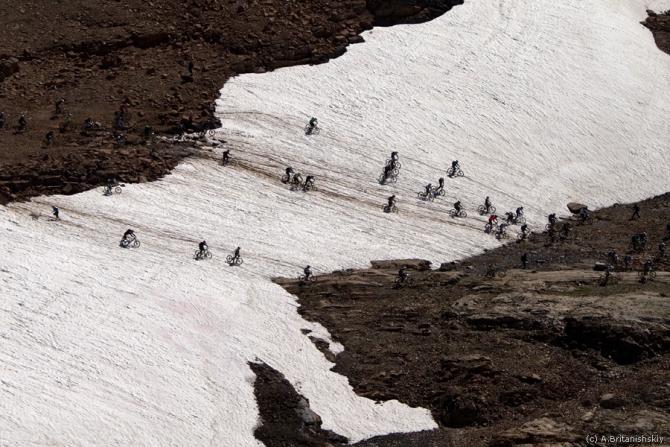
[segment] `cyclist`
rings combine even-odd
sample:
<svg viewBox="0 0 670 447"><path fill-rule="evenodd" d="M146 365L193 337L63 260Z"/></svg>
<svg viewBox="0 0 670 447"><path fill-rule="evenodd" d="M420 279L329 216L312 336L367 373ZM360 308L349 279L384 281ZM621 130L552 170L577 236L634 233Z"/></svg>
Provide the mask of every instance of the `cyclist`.
<svg viewBox="0 0 670 447"><path fill-rule="evenodd" d="M613 265L618 265L619 263L619 258L618 254L614 251L611 252L607 254L610 261Z"/></svg>
<svg viewBox="0 0 670 447"><path fill-rule="evenodd" d="M290 181L291 177L291 174L294 172L292 167L287 167L285 171L286 172L287 180L288 181Z"/></svg>
<svg viewBox="0 0 670 447"><path fill-rule="evenodd" d="M89 116L85 119L84 123L84 127L87 129L89 129L93 127L93 123L92 118L93 117Z"/></svg>
<svg viewBox="0 0 670 447"><path fill-rule="evenodd" d="M65 114L63 125L64 127L68 127L71 123L72 119L72 114L69 112Z"/></svg>
<svg viewBox="0 0 670 447"><path fill-rule="evenodd" d="M296 173L293 175L293 179L292 182L297 185L300 185L302 182L302 178L300 173Z"/></svg>
<svg viewBox="0 0 670 447"><path fill-rule="evenodd" d="M129 106L130 105L126 102L124 102L120 105L119 109L121 117L122 116L126 113Z"/></svg>
<svg viewBox="0 0 670 447"><path fill-rule="evenodd" d="M608 265L604 271L605 277L605 282L607 282L611 274L613 269L612 265Z"/></svg>
<svg viewBox="0 0 670 447"><path fill-rule="evenodd" d="M59 219L59 211L58 207L52 205L53 213L56 219Z"/></svg>
<svg viewBox="0 0 670 447"><path fill-rule="evenodd" d="M394 162L398 160L399 156L397 151L393 151L391 154L391 161Z"/></svg>
<svg viewBox="0 0 670 447"><path fill-rule="evenodd" d="M548 222L552 225L554 225L555 224L557 220L556 215L557 214L553 213L548 216Z"/></svg>
<svg viewBox="0 0 670 447"><path fill-rule="evenodd" d="M508 223L513 222L514 222L515 218L515 214L511 212L506 212L506 220Z"/></svg>
<svg viewBox="0 0 670 447"><path fill-rule="evenodd" d="M125 139L123 134L120 134L116 136L116 140L115 142L117 146L121 146L125 143Z"/></svg>
<svg viewBox="0 0 670 447"><path fill-rule="evenodd" d="M27 124L24 114L21 114L21 115L18 121L19 129L24 129Z"/></svg>
<svg viewBox="0 0 670 447"><path fill-rule="evenodd" d="M647 260L644 264L643 269L644 275L646 275L652 271L652 267L653 263L651 260Z"/></svg>
<svg viewBox="0 0 670 447"><path fill-rule="evenodd" d="M669 222L666 226L666 231L670 233L670 224Z"/></svg>
<svg viewBox="0 0 670 447"><path fill-rule="evenodd" d="M455 175L459 169L459 164L458 160L454 160L453 162L452 160L452 168L453 172L452 175Z"/></svg>
<svg viewBox="0 0 670 447"><path fill-rule="evenodd" d="M645 232L643 232L639 234L639 239L641 244L644 245L646 244L647 240L647 233Z"/></svg>
<svg viewBox="0 0 670 447"><path fill-rule="evenodd" d="M439 185L436 191L439 191L444 189L444 179L445 178L441 177L438 182L439 182Z"/></svg>
<svg viewBox="0 0 670 447"><path fill-rule="evenodd" d="M522 216L523 216L523 207L521 206L516 209L516 217L518 218Z"/></svg>
<svg viewBox="0 0 670 447"><path fill-rule="evenodd" d="M629 255L625 255L623 259L624 263L624 268L627 269L630 267L630 264L632 260L632 257Z"/></svg>
<svg viewBox="0 0 670 447"><path fill-rule="evenodd" d="M398 272L398 276L400 277L401 281L401 282L405 282L406 278L409 276L407 272L406 271L406 266L404 265L402 265Z"/></svg>
<svg viewBox="0 0 670 447"><path fill-rule="evenodd" d="M426 197L430 196L433 192L432 189L432 184L430 183L425 186L425 193Z"/></svg>
<svg viewBox="0 0 670 447"><path fill-rule="evenodd" d="M488 220L488 224L492 227L494 227L497 223L498 216L496 214L492 214L489 218Z"/></svg>
<svg viewBox="0 0 670 447"><path fill-rule="evenodd" d="M308 175L305 180L305 186L306 188L315 186L314 185L314 176L310 175Z"/></svg>
<svg viewBox="0 0 670 447"><path fill-rule="evenodd" d="M66 99L62 98L58 100L57 100L55 104L55 110L56 114L59 114L63 112L62 107L64 103L65 105L65 100Z"/></svg>
<svg viewBox="0 0 670 447"><path fill-rule="evenodd" d="M387 200L388 200L388 207L389 209L393 207L395 204L395 195L391 195Z"/></svg>
<svg viewBox="0 0 670 447"><path fill-rule="evenodd" d="M241 247L238 246L235 250L234 252L233 259L236 259L240 258L240 251Z"/></svg>
<svg viewBox="0 0 670 447"><path fill-rule="evenodd" d="M637 234L635 234L631 236L631 242L632 244L634 249L637 249L639 241L639 235Z"/></svg>
<svg viewBox="0 0 670 447"><path fill-rule="evenodd" d="M152 126L148 125L147 124L144 128L143 133L145 138L148 139L153 135L154 131Z"/></svg>
<svg viewBox="0 0 670 447"><path fill-rule="evenodd" d="M312 272L310 266L308 265L303 269L305 276L305 280L308 280L312 274Z"/></svg>
<svg viewBox="0 0 670 447"><path fill-rule="evenodd" d="M392 173L393 168L392 164L387 164L384 168L384 178L386 179L390 177Z"/></svg>
<svg viewBox="0 0 670 447"><path fill-rule="evenodd" d="M499 269L498 265L495 263L491 263L493 264L489 264L487 274L491 275L495 275L495 274Z"/></svg>
<svg viewBox="0 0 670 447"><path fill-rule="evenodd" d="M228 149L224 151L222 155L223 156L222 160L224 164L229 162L230 160L230 149Z"/></svg>
<svg viewBox="0 0 670 447"><path fill-rule="evenodd" d="M114 124L116 128L123 128L124 126L124 122L121 116L117 116L115 119L115 124Z"/></svg>
<svg viewBox="0 0 670 447"><path fill-rule="evenodd" d="M563 225L562 232L562 233L564 237L567 237L571 230L571 224L568 222L567 222Z"/></svg>
<svg viewBox="0 0 670 447"><path fill-rule="evenodd" d="M309 120L310 131L314 129L318 124L318 122L317 118L313 117Z"/></svg>
<svg viewBox="0 0 670 447"><path fill-rule="evenodd" d="M459 212L463 209L462 208L460 200L455 203L454 202L454 207L457 212Z"/></svg>
<svg viewBox="0 0 670 447"><path fill-rule="evenodd" d="M484 206L485 204L486 212L488 213L490 209L491 205L491 202L488 195L485 199Z"/></svg>
<svg viewBox="0 0 670 447"><path fill-rule="evenodd" d="M45 136L46 144L48 146L53 142L54 138L54 132L55 131L51 130L47 132Z"/></svg>
<svg viewBox="0 0 670 447"><path fill-rule="evenodd" d="M4 112L0 112L0 127L3 126L4 126L5 122Z"/></svg>
<svg viewBox="0 0 670 447"><path fill-rule="evenodd" d="M134 231L131 229L129 229L124 232L122 240L125 241L130 241L134 239L135 237Z"/></svg>
<svg viewBox="0 0 670 447"><path fill-rule="evenodd" d="M586 207L582 207L579 212L580 217L582 222L585 222L588 217L589 217L589 213Z"/></svg>
<svg viewBox="0 0 670 447"><path fill-rule="evenodd" d="M498 229L496 233L496 236L501 237L505 232L506 227L510 224L504 222L500 224Z"/></svg>
<svg viewBox="0 0 670 447"><path fill-rule="evenodd" d="M660 253L660 255L662 258L665 254L666 246L664 242L662 241L661 241L658 246L659 251Z"/></svg>
<svg viewBox="0 0 670 447"><path fill-rule="evenodd" d="M524 223L520 228L522 234L525 236L528 234L528 225Z"/></svg>
<svg viewBox="0 0 670 447"><path fill-rule="evenodd" d="M201 257L208 251L208 247L206 241L203 240L203 241L199 243L199 251L200 249L199 256Z"/></svg>

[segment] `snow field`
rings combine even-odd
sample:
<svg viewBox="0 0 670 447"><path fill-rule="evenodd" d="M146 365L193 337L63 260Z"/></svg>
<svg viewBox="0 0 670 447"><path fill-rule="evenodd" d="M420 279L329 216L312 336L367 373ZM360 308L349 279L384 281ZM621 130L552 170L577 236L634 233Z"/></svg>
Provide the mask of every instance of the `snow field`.
<svg viewBox="0 0 670 447"><path fill-rule="evenodd" d="M299 329L307 328L328 340L326 330L299 317L294 298L268 280L275 276L297 276L308 263L316 274L342 268L369 267L369 259L425 258L437 263L464 257L499 244L481 231L486 220L474 211L488 194L500 213L523 205L532 228L541 228L549 211L564 212L567 201L583 201L593 207L634 200L667 190L668 83L670 59L655 48L651 34L639 24L648 5L638 1L570 1L561 3L517 1L469 2L424 25L373 30L344 56L325 65L284 69L261 75L242 75L226 84L218 105L224 124L217 138L226 139L236 165L219 167L220 148L185 162L161 182L126 186L122 195L103 197L100 189L73 196L48 197L0 209L0 362L0 440L7 445L62 444L83 445L261 445L252 436L258 417L248 362L260 360L281 371L323 419L324 427L356 440L384 433L434 428L429 412L393 402L378 404L354 395L345 378L329 371L331 365ZM446 180L447 196L426 204L415 198L427 182L437 183L454 157L459 159L467 177ZM320 189L314 193L294 192L278 181L288 164L304 176L313 174ZM397 184L379 185L376 181L392 149L400 152L402 167ZM134 228L142 245L138 250L117 247L126 228ZM192 260L198 241L207 240L214 257L208 261ZM47 213L52 202L61 208L62 222L31 218L31 213ZM311 115L317 116L323 129L319 136L305 136L301 131ZM399 214L385 215L380 208L392 192L398 195ZM229 268L223 260L240 244L245 264ZM470 217L452 220L446 213L459 198Z"/></svg>

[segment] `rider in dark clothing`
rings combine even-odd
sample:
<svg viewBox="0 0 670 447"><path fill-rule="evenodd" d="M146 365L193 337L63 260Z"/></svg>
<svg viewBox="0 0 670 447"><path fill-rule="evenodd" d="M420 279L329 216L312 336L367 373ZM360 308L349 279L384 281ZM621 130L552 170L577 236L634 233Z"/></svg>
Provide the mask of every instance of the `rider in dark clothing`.
<svg viewBox="0 0 670 447"><path fill-rule="evenodd" d="M432 192L432 184L430 183L425 186L425 192L426 196L430 195Z"/></svg>
<svg viewBox="0 0 670 447"><path fill-rule="evenodd" d="M240 250L241 248L239 246L235 249L234 254L234 258L240 258Z"/></svg>
<svg viewBox="0 0 670 447"><path fill-rule="evenodd" d="M491 203L489 197L487 196L484 204L486 208L486 212L488 213L491 206Z"/></svg>
<svg viewBox="0 0 670 447"><path fill-rule="evenodd" d="M55 131L51 130L47 132L45 136L47 142L49 143L53 140L54 136L54 132Z"/></svg>
<svg viewBox="0 0 670 447"><path fill-rule="evenodd" d="M393 195L388 198L388 207L390 208L394 206L395 202L395 195Z"/></svg>
<svg viewBox="0 0 670 447"><path fill-rule="evenodd" d="M556 215L557 214L553 213L548 216L548 220L550 224L555 224L557 219L556 220Z"/></svg>
<svg viewBox="0 0 670 447"><path fill-rule="evenodd" d="M223 162L225 163L229 161L229 159L230 149L227 149L227 150L223 152Z"/></svg>
<svg viewBox="0 0 670 447"><path fill-rule="evenodd" d="M401 281L404 281L408 275L406 272L406 266L403 265L399 270L398 275L401 279Z"/></svg>
<svg viewBox="0 0 670 447"><path fill-rule="evenodd" d="M135 236L134 232L132 229L128 229L124 234L122 239L125 240L130 240L131 238Z"/></svg>
<svg viewBox="0 0 670 447"><path fill-rule="evenodd" d="M27 123L27 122L24 115L22 114L19 119L18 122L20 128L23 128Z"/></svg>
<svg viewBox="0 0 670 447"><path fill-rule="evenodd" d="M398 160L398 153L397 151L393 151L391 154L391 160L394 161Z"/></svg>
<svg viewBox="0 0 670 447"><path fill-rule="evenodd" d="M439 185L438 189L443 189L444 187L444 178L441 177L439 180Z"/></svg>
<svg viewBox="0 0 670 447"><path fill-rule="evenodd" d="M206 241L201 241L203 242L199 243L199 249L201 254L205 252L208 248Z"/></svg>
<svg viewBox="0 0 670 447"><path fill-rule="evenodd" d="M456 211L459 211L460 212L462 208L461 203L462 202L458 201L454 204L454 209L455 207Z"/></svg>
<svg viewBox="0 0 670 447"><path fill-rule="evenodd" d="M304 268L305 279L308 279L312 274L312 272L310 267L309 265Z"/></svg>

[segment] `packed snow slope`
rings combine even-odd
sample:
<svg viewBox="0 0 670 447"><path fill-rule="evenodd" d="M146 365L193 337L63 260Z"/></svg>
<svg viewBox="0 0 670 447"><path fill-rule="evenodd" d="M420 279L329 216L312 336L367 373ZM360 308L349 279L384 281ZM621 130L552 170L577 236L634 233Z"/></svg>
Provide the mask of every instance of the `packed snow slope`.
<svg viewBox="0 0 670 447"><path fill-rule="evenodd" d="M639 23L648 5L641 1L587 0L557 2L520 0L494 2L472 1L425 25L373 30L346 55L326 65L285 69L268 74L239 76L224 87L218 107L225 125L216 138L225 139L237 164L219 167L220 147L184 163L171 175L157 183L126 186L122 195L104 197L99 189L74 196L42 198L0 209L0 393L0 439L4 445L201 445L254 446L253 429L258 420L249 361L263 361L282 372L323 418L324 427L356 440L389 432L435 428L430 413L394 402L378 403L354 396L345 378L331 372L329 363L300 330L306 328L327 339L324 329L300 319L294 298L268 280L274 276L296 276L307 263L318 273L342 268L367 266L370 259L417 257L439 262L466 256L499 243L481 232L485 220L473 211L487 194L501 212L523 204L532 227L541 227L548 212L565 210L566 201L581 201L594 206L633 200L667 190L670 59L655 48L651 35ZM447 195L430 204L415 197L427 181L435 184L453 158L459 158L466 177L447 180ZM278 180L287 165L316 176L319 192L292 191ZM375 182L391 150L400 151L402 167L397 184L381 185ZM121 249L117 243L127 227L135 230L142 244L138 249ZM215 256L209 261L194 261L193 252L204 238ZM321 134L306 137L302 130L311 114L320 118ZM470 215L464 219L451 219L446 211L459 198ZM380 208L390 194L398 195L399 214L385 215ZM244 265L230 268L223 259L241 245ZM62 221L48 220L50 203L60 206Z"/></svg>

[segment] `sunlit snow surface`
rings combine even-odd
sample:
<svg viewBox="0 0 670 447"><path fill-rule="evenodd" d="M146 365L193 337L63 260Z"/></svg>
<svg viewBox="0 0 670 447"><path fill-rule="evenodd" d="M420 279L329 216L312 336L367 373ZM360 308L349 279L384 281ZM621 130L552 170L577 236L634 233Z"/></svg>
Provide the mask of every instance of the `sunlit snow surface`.
<svg viewBox="0 0 670 447"><path fill-rule="evenodd" d="M667 5L630 1L470 1L427 25L373 30L365 35L367 43L351 47L346 55L325 65L284 69L269 74L240 76L226 84L218 107L225 125L216 138L227 140L238 165L224 169L216 164L220 148L184 163L162 181L125 187L123 194L104 198L99 189L75 196L42 198L0 209L0 441L5 445L260 445L252 436L258 417L248 361L262 360L282 372L322 417L325 427L356 440L379 434L436 427L427 411L392 402L379 404L353 395L346 379L329 371L331 365L300 330L306 328L327 339L327 331L298 317L295 299L268 280L273 276L296 276L308 262L316 272L367 266L370 259L417 257L440 263L498 245L482 233L483 221L473 210L488 194L501 212L523 204L532 226L539 227L549 211L565 212L565 203L574 200L597 206L638 199L667 190L670 58L656 49L651 34L639 24L646 8L664 9ZM467 177L447 181L447 196L427 205L414 198L424 184L438 180L454 157L459 159ZM291 191L277 180L287 165L317 177L318 193ZM375 182L391 150L399 150L403 164L398 184L382 186ZM143 245L138 249L120 249L117 242L127 227L135 229ZM193 253L201 239L207 240L215 257L208 261L193 261ZM318 136L305 136L301 130L311 115L318 116L324 131ZM223 258L240 244L245 265L235 268L226 265ZM384 215L380 208L390 193L398 195L399 214ZM446 213L457 197L471 216L457 221ZM62 222L47 220L50 203L61 206Z"/></svg>

